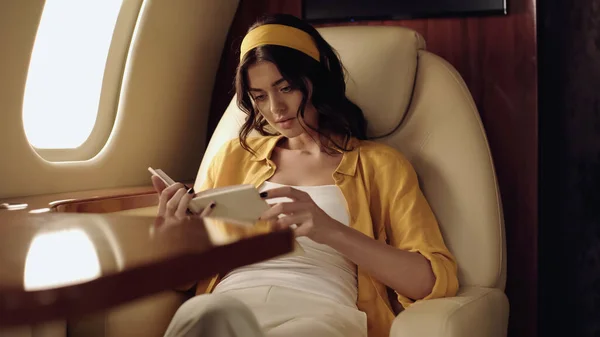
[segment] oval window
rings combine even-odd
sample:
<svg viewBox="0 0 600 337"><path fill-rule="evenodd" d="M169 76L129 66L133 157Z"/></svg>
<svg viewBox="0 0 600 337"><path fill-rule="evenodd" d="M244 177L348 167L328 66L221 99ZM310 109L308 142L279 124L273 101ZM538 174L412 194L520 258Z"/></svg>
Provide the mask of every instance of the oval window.
<svg viewBox="0 0 600 337"><path fill-rule="evenodd" d="M107 60L113 34L123 0L46 0L34 44L26 84L23 109L23 120L26 136L33 147L40 149L74 149L84 143L91 133L98 116L98 110Z"/></svg>

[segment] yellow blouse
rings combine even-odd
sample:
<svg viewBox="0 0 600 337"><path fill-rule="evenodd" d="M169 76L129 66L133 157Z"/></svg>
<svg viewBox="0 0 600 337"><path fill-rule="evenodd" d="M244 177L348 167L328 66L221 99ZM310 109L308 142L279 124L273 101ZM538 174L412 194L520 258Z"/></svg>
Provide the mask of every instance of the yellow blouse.
<svg viewBox="0 0 600 337"><path fill-rule="evenodd" d="M344 153L341 161L333 175L335 183L340 189L345 198L350 218L350 226L370 237L406 251L418 252L430 261L436 280L433 290L425 299L454 296L458 288L457 267L455 259L445 245L436 219L419 186L417 176L412 166L404 156L393 148L381 143L352 139L350 145L354 150ZM270 159L273 150L281 136L247 138L248 145L257 153L254 155L243 149L237 139L232 140L225 144L215 156L209 167L206 179L198 190L238 184L252 184L258 187L275 173L276 166ZM369 337L379 337L388 336L395 315L390 304L386 286L366 273L361 267L357 265L358 291L357 307L366 313ZM197 285L196 294L211 292L220 278L216 276ZM415 301L397 293L398 301L406 308Z"/></svg>

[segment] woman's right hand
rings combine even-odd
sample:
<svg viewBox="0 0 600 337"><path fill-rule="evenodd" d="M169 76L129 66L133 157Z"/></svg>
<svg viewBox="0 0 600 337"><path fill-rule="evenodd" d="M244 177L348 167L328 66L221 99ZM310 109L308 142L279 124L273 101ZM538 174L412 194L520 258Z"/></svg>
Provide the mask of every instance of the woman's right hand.
<svg viewBox="0 0 600 337"><path fill-rule="evenodd" d="M156 176L151 176L152 182L155 189L159 195L159 202L157 215L158 217L182 219L189 217L188 208L190 202L195 195L193 188L186 189L183 184L177 183L167 187L161 179ZM215 204L212 201L202 212L199 216L201 217L208 216Z"/></svg>

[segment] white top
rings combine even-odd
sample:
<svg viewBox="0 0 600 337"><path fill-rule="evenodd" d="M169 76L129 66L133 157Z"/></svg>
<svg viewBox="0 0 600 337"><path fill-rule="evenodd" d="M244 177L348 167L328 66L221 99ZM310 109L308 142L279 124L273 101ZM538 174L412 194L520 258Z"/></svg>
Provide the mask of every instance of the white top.
<svg viewBox="0 0 600 337"><path fill-rule="evenodd" d="M329 246L317 243L306 237L295 238L305 251L304 255L276 258L235 269L224 277L215 288L215 293L236 289L266 285L286 287L303 291L326 297L345 305L356 307L357 293L357 273L355 264L337 251ZM307 192L318 206L331 217L345 225L349 225L349 216L343 195L336 185L325 185L323 186L291 186L297 189ZM266 181L259 189L261 192L277 187L286 186ZM276 198L267 200L271 204L292 201L288 198Z"/></svg>

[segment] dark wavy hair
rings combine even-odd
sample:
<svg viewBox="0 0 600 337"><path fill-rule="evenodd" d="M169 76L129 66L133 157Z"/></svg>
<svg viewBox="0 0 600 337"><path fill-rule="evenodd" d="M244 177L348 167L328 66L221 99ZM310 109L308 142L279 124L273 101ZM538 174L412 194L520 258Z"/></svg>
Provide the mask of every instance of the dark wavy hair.
<svg viewBox="0 0 600 337"><path fill-rule="evenodd" d="M359 139L366 139L366 129L367 123L361 109L346 96L346 86L344 69L335 50L328 44L313 26L294 16L290 15L278 14L263 17L251 26L249 31L263 25L270 24L276 24L289 26L299 29L309 34L313 39L320 54L320 62L300 51L286 47L274 45L265 45L257 47L249 51L240 62L237 69L235 83L238 107L248 115L239 133L239 139L243 148L254 153L247 144L246 139L252 130L256 130L262 135L275 135L264 128L269 124L259 112L255 110L250 97L247 71L250 66L261 61L269 61L275 64L284 79L294 88L301 91L304 95L296 115L304 118L304 111L309 98L308 80L312 84L311 101L318 114L318 128L306 125L320 135L323 144L327 150L349 151L348 142L351 137ZM342 143L336 140L331 136L342 136Z"/></svg>

